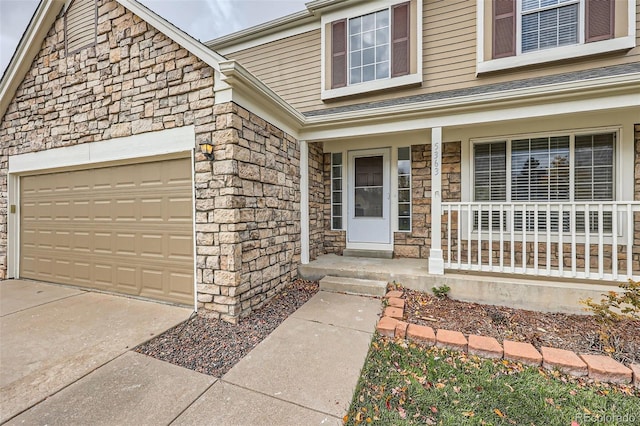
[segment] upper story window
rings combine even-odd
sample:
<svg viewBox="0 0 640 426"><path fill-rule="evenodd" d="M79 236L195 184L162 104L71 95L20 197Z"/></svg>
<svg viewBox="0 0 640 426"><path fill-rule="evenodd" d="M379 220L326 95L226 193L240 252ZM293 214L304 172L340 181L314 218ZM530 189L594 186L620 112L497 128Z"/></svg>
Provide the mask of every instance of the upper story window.
<svg viewBox="0 0 640 426"><path fill-rule="evenodd" d="M488 1L478 0L478 18L479 22L478 41L478 73L486 72L573 58L635 47L635 0L498 0Z"/></svg>
<svg viewBox="0 0 640 426"><path fill-rule="evenodd" d="M578 43L579 13L580 0L523 0L521 15L521 52L525 53L531 51Z"/></svg>
<svg viewBox="0 0 640 426"><path fill-rule="evenodd" d="M394 4L392 0L376 0L354 6L347 10L335 11L323 17L323 36L325 47L323 54L323 78L322 99L328 99L385 89L421 82L421 44L418 37L421 32L421 19L417 19L421 15L422 2L415 0Z"/></svg>
<svg viewBox="0 0 640 426"><path fill-rule="evenodd" d="M349 84L355 84L375 80L388 78L390 70L389 64L390 56L390 32L389 9L350 19L348 23L348 43L349 57L348 61L349 77Z"/></svg>

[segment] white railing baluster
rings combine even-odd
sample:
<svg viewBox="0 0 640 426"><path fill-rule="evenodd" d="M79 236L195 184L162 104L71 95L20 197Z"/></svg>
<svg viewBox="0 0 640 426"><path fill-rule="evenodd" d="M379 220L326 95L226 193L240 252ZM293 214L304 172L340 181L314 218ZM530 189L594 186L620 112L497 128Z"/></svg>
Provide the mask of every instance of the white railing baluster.
<svg viewBox="0 0 640 426"><path fill-rule="evenodd" d="M522 219L523 217L522 226L522 262L523 274L526 274L527 270L527 263L526 256L527 250L526 245L527 223L528 218L527 217L527 213L526 204L522 204Z"/></svg>
<svg viewBox="0 0 640 426"><path fill-rule="evenodd" d="M491 205L489 206L488 215L488 226L489 230L488 241L488 258L489 268L492 268L493 264L492 259L493 249L492 251L493 237L493 210Z"/></svg>
<svg viewBox="0 0 640 426"><path fill-rule="evenodd" d="M602 279L604 278L604 240L603 213L603 206L601 202L598 205L598 270L599 278Z"/></svg>
<svg viewBox="0 0 640 426"><path fill-rule="evenodd" d="M472 229L472 215L473 217L472 204L470 203L469 202L468 207L469 215L468 213L467 242L467 265L470 270L471 267L471 251Z"/></svg>
<svg viewBox="0 0 640 426"><path fill-rule="evenodd" d="M549 203L546 210L546 228L547 232L546 251L546 274L550 276L551 270L551 223L552 225L551 218L551 204Z"/></svg>
<svg viewBox="0 0 640 426"><path fill-rule="evenodd" d="M633 264L632 249L634 236L633 227L633 220L634 220L632 207L629 203L627 206L627 278L632 278L632 268Z"/></svg>
<svg viewBox="0 0 640 426"><path fill-rule="evenodd" d="M538 229L539 225L539 204L535 204L534 215L534 247L533 251L534 259L534 271L535 275L539 275L539 269L538 265L539 263L539 249L538 245L539 239L539 233Z"/></svg>
<svg viewBox="0 0 640 426"><path fill-rule="evenodd" d="M514 225L515 217L515 205L511 203L510 208L510 265L510 271L515 273L515 223Z"/></svg>
<svg viewBox="0 0 640 426"><path fill-rule="evenodd" d="M618 216L618 208L616 204L612 208L612 267L612 271L613 279L616 280L618 279L618 226L617 222Z"/></svg>
<svg viewBox="0 0 640 426"><path fill-rule="evenodd" d="M458 268L462 267L461 266L461 256L462 234L462 225L461 227L462 220L461 215L462 217L462 204L458 209L458 216L457 221L458 225L457 234L457 246L458 264Z"/></svg>
<svg viewBox="0 0 640 426"><path fill-rule="evenodd" d="M451 207L449 204L446 208L447 214L447 267L451 267L451 233L452 235L451 228Z"/></svg>
<svg viewBox="0 0 640 426"><path fill-rule="evenodd" d="M586 277L589 277L590 273L590 250L591 246L590 237L590 231L591 225L589 204L584 204L584 212L585 224L584 222L585 230L585 268L584 268Z"/></svg>
<svg viewBox="0 0 640 426"><path fill-rule="evenodd" d="M504 272L504 205L500 203L499 208L499 224L500 254L499 263L500 267L500 272Z"/></svg>
<svg viewBox="0 0 640 426"><path fill-rule="evenodd" d="M482 256L482 204L478 204L478 228L477 237L478 235L477 242L477 265L479 270L481 270L482 260L481 262Z"/></svg>
<svg viewBox="0 0 640 426"><path fill-rule="evenodd" d="M563 275L564 263L564 249L563 245L564 243L563 239L564 231L564 205L560 203L559 208L559 225L558 223L559 228L558 237L559 235L558 244L558 269L561 276Z"/></svg>
<svg viewBox="0 0 640 426"><path fill-rule="evenodd" d="M575 204L571 204L571 236L572 234L571 241L571 252L572 254L571 259L571 263L572 277L576 277L576 230L576 208Z"/></svg>

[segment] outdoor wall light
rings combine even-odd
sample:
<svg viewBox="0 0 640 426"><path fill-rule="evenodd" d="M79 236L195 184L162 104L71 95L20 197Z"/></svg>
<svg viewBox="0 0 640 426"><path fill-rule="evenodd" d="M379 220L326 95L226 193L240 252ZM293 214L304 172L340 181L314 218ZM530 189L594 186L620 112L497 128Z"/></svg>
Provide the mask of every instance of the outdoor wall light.
<svg viewBox="0 0 640 426"><path fill-rule="evenodd" d="M200 144L200 149L201 151L205 156L210 161L214 159L213 146L210 141L205 141Z"/></svg>

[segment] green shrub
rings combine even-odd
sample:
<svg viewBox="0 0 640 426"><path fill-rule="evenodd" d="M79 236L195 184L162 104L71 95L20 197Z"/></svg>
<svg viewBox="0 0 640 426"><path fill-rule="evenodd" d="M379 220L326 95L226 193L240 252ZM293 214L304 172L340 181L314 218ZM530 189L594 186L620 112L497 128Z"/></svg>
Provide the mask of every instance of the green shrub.
<svg viewBox="0 0 640 426"><path fill-rule="evenodd" d="M448 297L448 292L450 291L450 287L445 284L438 287L432 287L432 290L435 296L439 298L444 298Z"/></svg>

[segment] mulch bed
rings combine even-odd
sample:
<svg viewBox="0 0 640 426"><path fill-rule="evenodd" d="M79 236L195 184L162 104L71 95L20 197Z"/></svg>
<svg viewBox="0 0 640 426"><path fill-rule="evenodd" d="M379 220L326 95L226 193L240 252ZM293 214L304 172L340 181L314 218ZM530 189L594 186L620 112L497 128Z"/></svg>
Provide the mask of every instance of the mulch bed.
<svg viewBox="0 0 640 426"><path fill-rule="evenodd" d="M408 322L431 327L435 329L445 329L459 331L466 335L473 334L493 337L500 341L505 339L531 343L539 350L541 346L546 346L573 351L579 353L608 354L619 361L626 363L633 362L640 363L640 321L624 320L616 324L610 331L610 335L614 336L614 350L607 350L599 336L600 326L594 316L556 313L548 313L458 301L447 298L440 298L413 290L405 289L405 313Z"/></svg>
<svg viewBox="0 0 640 426"><path fill-rule="evenodd" d="M199 315L195 316L136 348L135 351L173 364L216 377L220 377L230 370L233 366L266 337L291 314L318 292L318 282L298 280L286 287L260 308L234 325L218 319L214 319Z"/></svg>

